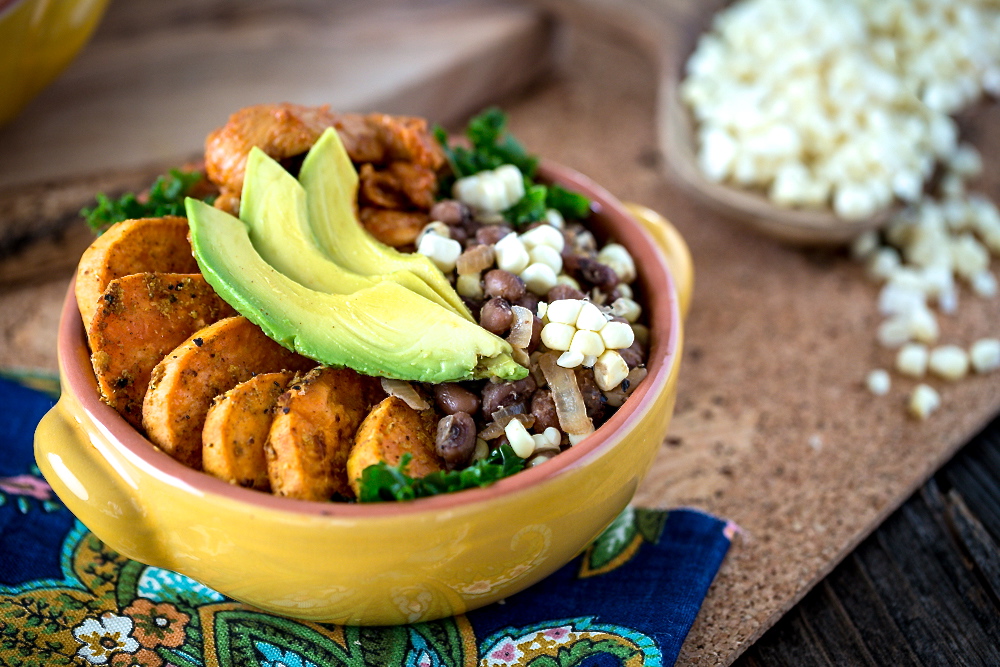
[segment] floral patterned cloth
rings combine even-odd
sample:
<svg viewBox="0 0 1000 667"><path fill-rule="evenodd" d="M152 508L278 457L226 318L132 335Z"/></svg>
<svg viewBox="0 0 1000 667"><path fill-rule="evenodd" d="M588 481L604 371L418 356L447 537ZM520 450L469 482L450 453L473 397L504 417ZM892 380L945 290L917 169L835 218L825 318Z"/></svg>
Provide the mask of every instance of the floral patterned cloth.
<svg viewBox="0 0 1000 667"><path fill-rule="evenodd" d="M356 666L441 667L512 665L555 667L621 665L630 667L671 665L729 546L734 526L691 509L666 511L628 508L582 555L543 582L501 603L457 617L409 626L372 628L318 624L272 615L227 598L188 577L126 559L105 546L58 501L33 464L32 437L35 425L53 402L50 396L0 378L0 403L7 408L0 435L0 665L34 667L107 665L111 667L308 667Z"/></svg>

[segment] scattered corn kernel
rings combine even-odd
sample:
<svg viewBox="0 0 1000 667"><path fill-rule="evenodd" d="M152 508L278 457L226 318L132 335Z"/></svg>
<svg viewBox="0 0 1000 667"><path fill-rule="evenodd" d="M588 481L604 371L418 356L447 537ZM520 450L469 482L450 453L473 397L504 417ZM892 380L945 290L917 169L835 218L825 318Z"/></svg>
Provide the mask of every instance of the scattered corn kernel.
<svg viewBox="0 0 1000 667"><path fill-rule="evenodd" d="M891 380L888 372L882 369L874 369L867 374L866 381L866 385L868 389L872 394L880 396L887 394L891 387Z"/></svg>
<svg viewBox="0 0 1000 667"><path fill-rule="evenodd" d="M582 329L575 332L569 350L572 352L577 352L584 356L592 355L597 356L603 353L605 349L603 341L599 333Z"/></svg>
<svg viewBox="0 0 1000 667"><path fill-rule="evenodd" d="M546 220L548 224L557 229L560 230L564 229L565 223L563 216L557 209L548 209L546 212Z"/></svg>
<svg viewBox="0 0 1000 667"><path fill-rule="evenodd" d="M561 253L565 246L565 240L561 231L550 224L551 225L540 225L520 235L519 237L526 247L530 249L542 246L552 249L557 253Z"/></svg>
<svg viewBox="0 0 1000 667"><path fill-rule="evenodd" d="M631 283L636 277L636 270L634 260L626 248L620 244L614 243L609 243L602 248L597 256L597 261L613 269L621 281L627 283Z"/></svg>
<svg viewBox="0 0 1000 667"><path fill-rule="evenodd" d="M577 351L565 351L557 360L557 365L566 368L575 368L583 364L585 355Z"/></svg>
<svg viewBox="0 0 1000 667"><path fill-rule="evenodd" d="M557 276L557 284L563 284L578 290L580 289L580 283L571 276L565 273L562 273Z"/></svg>
<svg viewBox="0 0 1000 667"><path fill-rule="evenodd" d="M1000 339L992 338L983 338L975 342L971 347L969 353L971 364L976 373L983 374L1000 368Z"/></svg>
<svg viewBox="0 0 1000 667"><path fill-rule="evenodd" d="M456 291L462 296L472 299L478 300L484 298L484 293L479 274L466 274L458 276L456 284Z"/></svg>
<svg viewBox="0 0 1000 667"><path fill-rule="evenodd" d="M551 321L552 307L551 303L548 310L550 322L543 327L541 333L541 342L547 347L552 350L565 351L569 350L576 330L574 326L555 321Z"/></svg>
<svg viewBox="0 0 1000 667"><path fill-rule="evenodd" d="M488 170L457 180L453 187L453 196L479 211L495 213L508 209L524 196L523 177L515 165L504 165L494 170Z"/></svg>
<svg viewBox="0 0 1000 667"><path fill-rule="evenodd" d="M562 434L560 430L554 427L547 427L543 432L552 447L557 447L561 444Z"/></svg>
<svg viewBox="0 0 1000 667"><path fill-rule="evenodd" d="M578 316L575 325L577 329L591 331L599 331L605 327L608 323L607 317L604 314L597 306L590 302L583 302Z"/></svg>
<svg viewBox="0 0 1000 667"><path fill-rule="evenodd" d="M621 354L614 350L607 350L597 358L597 362L594 366L595 379L599 387L603 391L609 391L618 386L629 375L629 369Z"/></svg>
<svg viewBox="0 0 1000 667"><path fill-rule="evenodd" d="M427 233L421 239L417 249L419 253L426 256L442 271L446 273L452 271L455 267L456 262L462 251L462 246L458 241L442 236L436 233Z"/></svg>
<svg viewBox="0 0 1000 667"><path fill-rule="evenodd" d="M600 332L604 345L608 349L624 349L630 347L633 343L635 339L635 333L631 325L616 321L606 323L606 325Z"/></svg>
<svg viewBox="0 0 1000 667"><path fill-rule="evenodd" d="M510 445L516 455L522 458L528 458L535 450L535 442L520 421L516 419L512 419L504 429Z"/></svg>
<svg viewBox="0 0 1000 667"><path fill-rule="evenodd" d="M613 302L611 306L612 310L612 314L626 319L631 323L637 322L641 314L641 307L637 302L630 298L620 297Z"/></svg>
<svg viewBox="0 0 1000 667"><path fill-rule="evenodd" d="M896 361L896 369L902 374L917 378L921 378L926 374L928 363L929 353L926 345L918 343L909 343L902 346L897 354Z"/></svg>
<svg viewBox="0 0 1000 667"><path fill-rule="evenodd" d="M528 266L530 259L527 250L522 242L518 238L516 232L512 232L495 244L496 262L498 268L512 273L519 274Z"/></svg>
<svg viewBox="0 0 1000 667"><path fill-rule="evenodd" d="M954 381L962 378L968 373L969 365L969 357L965 350L955 345L942 345L932 350L929 356L928 367L931 373L943 379Z"/></svg>
<svg viewBox="0 0 1000 667"><path fill-rule="evenodd" d="M915 417L922 420L927 418L930 414L940 407L940 397L937 391L925 384L918 384L911 394L908 406L910 414Z"/></svg>
<svg viewBox="0 0 1000 667"><path fill-rule="evenodd" d="M584 301L575 299L560 299L549 303L547 314L550 322L557 323L562 323L575 326L584 303Z"/></svg>
<svg viewBox="0 0 1000 667"><path fill-rule="evenodd" d="M540 263L549 266L553 271L554 276L558 275L562 269L563 265L562 257L559 251L552 247L547 245L541 245L529 246L525 244L529 251L529 258L532 263Z"/></svg>
<svg viewBox="0 0 1000 667"><path fill-rule="evenodd" d="M583 361L581 365L587 368L593 368L597 361L598 357L594 355L585 355Z"/></svg>
<svg viewBox="0 0 1000 667"><path fill-rule="evenodd" d="M556 279L556 272L548 265L541 263L534 263L529 265L521 272L519 276L524 283L528 290L537 295L543 296L557 284Z"/></svg>

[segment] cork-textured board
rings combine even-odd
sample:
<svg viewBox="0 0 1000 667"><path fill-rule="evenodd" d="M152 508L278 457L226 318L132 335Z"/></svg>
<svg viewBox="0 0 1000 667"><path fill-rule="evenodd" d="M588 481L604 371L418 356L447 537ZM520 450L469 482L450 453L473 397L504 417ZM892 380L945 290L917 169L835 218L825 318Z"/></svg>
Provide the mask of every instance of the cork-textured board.
<svg viewBox="0 0 1000 667"><path fill-rule="evenodd" d="M896 376L889 396L874 398L861 387L869 369L890 366L893 354L875 344L877 289L849 259L835 252L807 252L784 247L727 223L695 204L665 178L657 142L657 69L644 53L602 32L571 31L558 72L519 97L497 100L510 111L513 130L530 149L588 174L621 198L647 205L667 215L685 235L695 259L695 293L687 328L679 398L670 434L636 501L657 507L693 506L736 521L742 529L717 578L683 650L678 665L727 665L817 582L919 484L1000 409L1000 375L972 378L956 385L931 382L942 391L943 407L927 423L917 423L905 416L904 397L913 384ZM0 364L54 366L55 321L66 283L60 279L0 294ZM1000 110L995 104L979 107L962 120L964 135L980 147L987 167L978 189L1000 201ZM943 339L963 344L998 331L1000 300L981 300L963 291L958 315L942 319Z"/></svg>

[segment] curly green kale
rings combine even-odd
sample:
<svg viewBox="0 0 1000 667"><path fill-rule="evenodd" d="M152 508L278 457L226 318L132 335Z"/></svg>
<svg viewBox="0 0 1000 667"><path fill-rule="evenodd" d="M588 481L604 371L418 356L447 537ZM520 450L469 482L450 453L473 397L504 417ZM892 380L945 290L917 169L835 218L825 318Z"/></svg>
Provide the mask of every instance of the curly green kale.
<svg viewBox="0 0 1000 667"><path fill-rule="evenodd" d="M486 458L476 462L463 470L434 472L422 478L414 478L405 473L412 456L405 453L396 467L381 461L365 469L361 476L358 500L362 502L397 501L410 500L468 489L487 486L498 480L516 473L524 468L525 460L515 454L509 444L504 444Z"/></svg>
<svg viewBox="0 0 1000 667"><path fill-rule="evenodd" d="M148 195L143 202L133 193L126 193L116 200L112 200L103 193L96 194L96 206L82 209L80 213L86 220L89 226L98 236L115 223L125 220L150 217L160 217L170 215L185 216L184 198L202 178L202 174L196 171L188 172L172 169L168 175L158 177L149 189ZM215 197L210 197L205 199L210 203Z"/></svg>

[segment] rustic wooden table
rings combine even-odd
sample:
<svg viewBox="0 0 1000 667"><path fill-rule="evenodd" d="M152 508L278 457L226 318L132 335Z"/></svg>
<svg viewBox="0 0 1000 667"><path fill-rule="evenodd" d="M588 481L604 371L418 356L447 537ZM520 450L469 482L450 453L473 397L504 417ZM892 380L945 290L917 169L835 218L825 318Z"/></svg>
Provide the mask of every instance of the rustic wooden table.
<svg viewBox="0 0 1000 667"><path fill-rule="evenodd" d="M720 571L682 653L680 664L726 666L793 608L797 610L745 658L751 664L782 664L781 656L795 656L804 635L819 663L847 664L863 650L834 648L875 637L878 650L868 648L871 664L884 664L883 655L918 655L925 664L946 664L963 650L947 624L930 628L929 653L903 648L905 640L937 616L935 606L915 607L934 596L915 585L908 602L885 602L866 616L844 616L844 610L870 607L862 595L853 607L844 599L857 588L843 572L854 573L880 593L900 586L892 572L918 573L916 559L887 564L883 554L914 551L914 542L888 542L878 535L853 552L887 516L925 528L940 526L941 511L964 517L953 496L939 494L950 472L918 495L918 509L892 513L1000 410L999 376L976 377L956 385L938 384L945 405L926 424L907 419L902 401L913 384L897 379L890 395L874 400L860 384L870 368L891 365L892 353L875 345L876 289L842 253L793 250L736 228L701 207L665 177L657 132L657 86L660 78L656 63L621 35L587 29L557 30L537 12L501 3L436 0L425 5L439 43L453 33L455 50L416 73L410 83L376 91L370 101L454 123L459 117L449 85L462 85L463 114L491 99L510 111L513 130L531 149L588 174L623 199L639 202L667 214L687 238L695 258L696 278L676 414L671 433L636 501L657 507L691 505L736 521L744 529ZM87 233L73 213L96 191L141 187L172 158L196 153L199 141L177 134L167 150L155 145L147 153L139 141L103 151L129 157L126 165L97 155L90 171L77 155L74 169L29 182L17 182L19 156L39 168L32 140L56 150L66 123L100 121L46 105L68 103L99 85L103 94L120 94L129 87L91 78L88 66L105 73L113 70L115 49L137 50L154 72L158 57L180 69L168 78L180 91L188 80L215 107L238 108L204 81L224 81L228 71L205 72L205 59L172 59L170 32L185 31L189 48L209 48L212 34L234 41L246 30L252 47L281 58L290 35L301 29L313 37L303 43L320 49L331 10L340 22L360 16L368 27L352 48L392 46L380 34L392 15L407 34L421 19L418 6L380 1L353 15L363 3L274 0L248 5L227 1L160 3L114 3L101 34L65 78L38 101L20 121L0 131L0 174L14 175L0 195L0 365L53 369L57 310ZM988 165L979 189L1000 201L1000 108L984 104L963 119L963 132L983 150ZM944 339L964 344L996 332L1000 302L963 295L960 313L942 323ZM324 85L310 91L307 76L298 77L300 101L341 100L329 73L321 73ZM129 114L127 96L115 113L122 132L141 138L148 116ZM223 111L218 118L201 120L184 130L198 137L225 120ZM861 632L888 618L908 632ZM973 575L995 581L996 566L990 555ZM923 548L932 563L946 557L933 540ZM956 580L963 593L977 595L966 579ZM503 32L477 33L484 25L502 26ZM952 627L964 628L966 616L953 616ZM143 11L151 11L158 23L142 22ZM260 95L278 96L274 89L261 84ZM938 639L952 652L933 652ZM819 591L794 607L821 580ZM550 56L556 65L538 76ZM997 588L982 594L995 603ZM469 35L490 34L492 39L466 39ZM356 99L343 107L366 108ZM872 543L883 551L866 556ZM415 43L404 55L422 52Z"/></svg>

